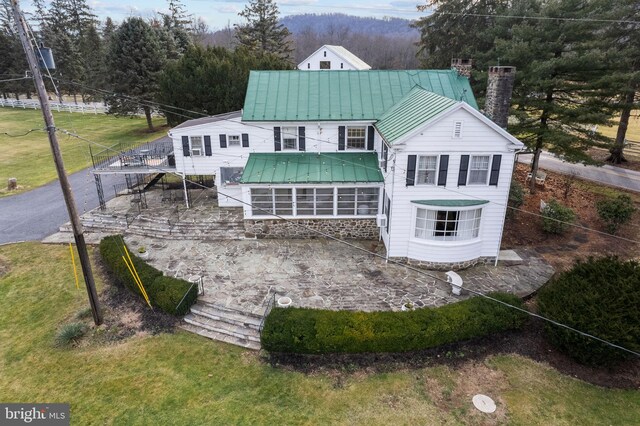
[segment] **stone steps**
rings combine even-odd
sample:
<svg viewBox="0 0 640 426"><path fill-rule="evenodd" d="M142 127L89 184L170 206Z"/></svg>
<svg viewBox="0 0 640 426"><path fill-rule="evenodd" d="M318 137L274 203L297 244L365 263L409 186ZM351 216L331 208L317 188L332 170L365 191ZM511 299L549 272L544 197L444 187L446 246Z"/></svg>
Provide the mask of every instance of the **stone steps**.
<svg viewBox="0 0 640 426"><path fill-rule="evenodd" d="M206 302L198 301L195 305L191 307L191 312L184 317L184 323L182 327L185 329L206 337L247 348L256 350L260 350L260 334L259 329L261 321L261 317L255 314L242 312L237 310L220 306Z"/></svg>

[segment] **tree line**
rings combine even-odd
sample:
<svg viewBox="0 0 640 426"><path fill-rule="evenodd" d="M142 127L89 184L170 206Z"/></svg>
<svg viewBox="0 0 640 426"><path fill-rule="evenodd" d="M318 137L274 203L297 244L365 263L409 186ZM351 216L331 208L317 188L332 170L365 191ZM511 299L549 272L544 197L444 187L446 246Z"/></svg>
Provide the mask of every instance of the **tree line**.
<svg viewBox="0 0 640 426"><path fill-rule="evenodd" d="M153 130L152 113L157 112L166 116L170 125L175 125L199 114L213 114L241 109L250 69L290 69L290 49L285 39L290 34L278 21L278 8L272 0L256 0L250 3L241 14L247 22L235 28L239 47L232 50L223 48L204 48L200 46L202 35L209 31L205 23L189 14L180 0L168 0L168 13L160 13L149 19L131 17L118 24L108 17L100 23L87 0L54 0L46 7L44 0L33 0L34 12L27 16L36 41L53 49L56 67L46 84L50 93L57 93L61 102L63 95L72 97L74 101L104 101L109 114L120 115L145 114L149 129ZM34 83L28 79L20 79L28 68L7 1L3 2L0 11L0 80L13 80L0 83L0 94L4 97L25 95L31 99Z"/></svg>
<svg viewBox="0 0 640 426"><path fill-rule="evenodd" d="M419 48L423 57L422 66L437 68L448 67L452 58L471 58L475 61L472 79L475 94L484 97L488 67L494 65L508 65L517 67L509 131L523 141L534 154L531 171L535 174L541 150L546 149L570 161L593 162L588 149L595 147L609 148L611 154L608 160L615 163L624 161L624 141L631 111L638 108L638 90L640 86L640 3L636 0L481 0L470 2L463 0L428 0L427 7L435 9L435 13L419 20L416 24L421 33ZM599 133L596 126L615 124L613 118L617 116L618 134L613 142Z"/></svg>

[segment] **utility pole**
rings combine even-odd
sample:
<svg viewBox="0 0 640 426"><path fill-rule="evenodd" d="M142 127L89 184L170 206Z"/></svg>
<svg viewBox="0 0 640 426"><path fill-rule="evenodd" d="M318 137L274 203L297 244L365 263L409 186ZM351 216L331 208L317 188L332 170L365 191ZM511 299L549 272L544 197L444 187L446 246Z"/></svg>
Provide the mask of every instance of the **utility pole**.
<svg viewBox="0 0 640 426"><path fill-rule="evenodd" d="M11 0L12 11L16 27L32 73L39 99L59 180L71 222L89 299L95 324L100 325L103 321L88 253L83 233L83 228L78 215L75 202L69 181L65 171L63 161L57 139L55 124L48 100L47 94L35 53L28 37L28 28L18 4L18 0Z"/></svg>

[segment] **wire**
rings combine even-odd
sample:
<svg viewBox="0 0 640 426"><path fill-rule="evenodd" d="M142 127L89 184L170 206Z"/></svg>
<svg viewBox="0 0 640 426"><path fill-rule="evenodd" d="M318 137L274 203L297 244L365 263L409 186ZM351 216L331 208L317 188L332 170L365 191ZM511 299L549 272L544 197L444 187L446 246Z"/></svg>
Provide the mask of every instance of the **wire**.
<svg viewBox="0 0 640 426"><path fill-rule="evenodd" d="M611 234L571 222L563 221L558 219L545 217L544 215L493 201L489 203L517 211L523 212L528 215L544 218L576 228L595 233L611 238L636 244L640 244L640 241L635 240ZM158 105L175 109L204 117L213 117L203 113L178 107L173 107L153 101L142 101L138 99L124 95L122 96L142 105ZM435 187L454 193L479 200L485 200L480 197L471 195L439 185ZM74 84L96 91L118 96L120 95L104 90L95 88L71 81L67 81L67 83ZM244 126L256 128L263 130L271 131L272 129L252 123L242 122ZM330 141L312 137L306 137L305 139L333 145L338 144ZM397 170L391 172L402 179L405 176L399 175L397 171L406 172L406 169L396 166ZM224 117L229 113L212 116L218 118L222 121L231 121L232 119ZM356 163L344 160L345 164L357 165L364 167L370 170L380 170L373 167L362 166ZM172 113L186 118L193 119L193 117L173 112ZM324 153L318 152L317 154L323 156L328 156ZM223 156L228 154L217 154ZM192 163L194 158L191 158Z"/></svg>
<svg viewBox="0 0 640 426"><path fill-rule="evenodd" d="M32 78L30 77L23 77L19 78L15 78L11 79L0 80L0 83L7 82L23 80L28 80Z"/></svg>
<svg viewBox="0 0 640 426"><path fill-rule="evenodd" d="M433 14L426 16L429 17L435 15L467 16L496 18L513 19L533 20L552 21L587 22L610 23L615 23L636 25L640 25L640 21L630 20L620 20L596 18L579 18L557 17L538 16L516 15L488 14L460 12L441 12L436 10L431 13ZM420 11L426 11L429 7L425 5L418 5L417 8Z"/></svg>
<svg viewBox="0 0 640 426"><path fill-rule="evenodd" d="M42 131L46 130L42 128L38 128L36 129L31 129L26 132L27 133L19 134L15 134L13 135L7 132L0 132L1 135L5 135L9 137L22 137L27 135L33 132L38 131Z"/></svg>

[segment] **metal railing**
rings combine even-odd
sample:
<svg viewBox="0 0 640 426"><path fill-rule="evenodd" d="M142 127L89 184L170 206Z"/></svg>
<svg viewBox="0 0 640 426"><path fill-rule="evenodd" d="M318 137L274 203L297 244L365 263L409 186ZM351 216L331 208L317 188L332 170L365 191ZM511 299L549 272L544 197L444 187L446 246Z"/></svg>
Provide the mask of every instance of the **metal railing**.
<svg viewBox="0 0 640 426"><path fill-rule="evenodd" d="M265 309L259 325L259 332L261 335L264 325L265 321L268 316L275 305L275 302L277 293L274 287L270 286L262 306L265 306ZM271 293L273 289L271 297L269 296Z"/></svg>
<svg viewBox="0 0 640 426"><path fill-rule="evenodd" d="M94 169L106 169L147 168L160 167L167 168L171 162L169 157L173 154L173 142L171 140L163 142L149 142L139 145L135 143L121 144L115 145L110 148L102 150L96 153L91 152L92 161Z"/></svg>

